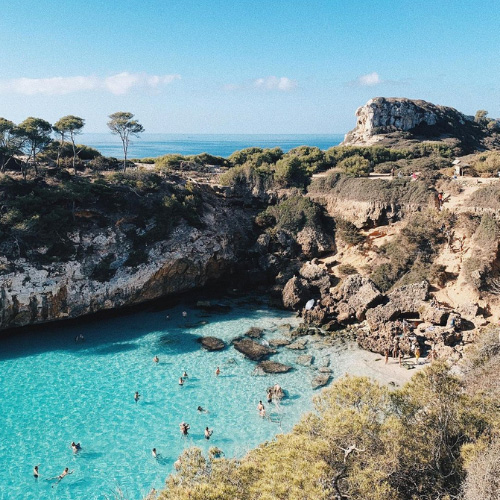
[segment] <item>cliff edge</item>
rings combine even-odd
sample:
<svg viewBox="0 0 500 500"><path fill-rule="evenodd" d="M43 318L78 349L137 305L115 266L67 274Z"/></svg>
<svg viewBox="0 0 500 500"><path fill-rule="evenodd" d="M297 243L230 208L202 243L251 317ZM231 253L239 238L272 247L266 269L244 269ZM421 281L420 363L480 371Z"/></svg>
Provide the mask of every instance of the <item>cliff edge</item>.
<svg viewBox="0 0 500 500"><path fill-rule="evenodd" d="M453 108L433 104L423 100L414 100L406 98L395 98L375 97L356 110L357 123L355 129L347 133L342 145L368 145L400 142L406 140L423 140L446 141L450 142L466 153L484 147L484 140L487 134L484 128L474 121L473 117L467 116Z"/></svg>

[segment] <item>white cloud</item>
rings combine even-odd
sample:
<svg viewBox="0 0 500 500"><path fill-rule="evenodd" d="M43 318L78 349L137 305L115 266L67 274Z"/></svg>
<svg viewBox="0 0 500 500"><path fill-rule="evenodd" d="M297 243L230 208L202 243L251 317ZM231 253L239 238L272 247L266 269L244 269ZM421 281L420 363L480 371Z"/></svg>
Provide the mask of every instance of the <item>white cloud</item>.
<svg viewBox="0 0 500 500"><path fill-rule="evenodd" d="M254 81L253 84L255 87L264 89L269 90L290 91L297 87L297 82L286 77L281 77L272 76L265 78L259 78Z"/></svg>
<svg viewBox="0 0 500 500"><path fill-rule="evenodd" d="M356 81L359 86L374 86L379 84L383 82L383 80L382 80L377 72L374 72L358 77Z"/></svg>
<svg viewBox="0 0 500 500"><path fill-rule="evenodd" d="M93 76L60 77L44 78L22 78L6 80L0 80L0 93L6 94L13 93L25 95L62 95L85 91L95 91L104 90L116 95L124 95L134 88L143 88L156 89L181 78L179 74L165 75L150 75L146 73L132 73L124 72L104 78Z"/></svg>

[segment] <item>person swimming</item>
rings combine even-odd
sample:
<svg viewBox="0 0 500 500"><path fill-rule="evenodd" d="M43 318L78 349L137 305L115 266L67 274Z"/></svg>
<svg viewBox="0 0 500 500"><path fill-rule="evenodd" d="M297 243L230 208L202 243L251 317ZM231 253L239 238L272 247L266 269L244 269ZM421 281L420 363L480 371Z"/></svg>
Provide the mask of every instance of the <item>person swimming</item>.
<svg viewBox="0 0 500 500"><path fill-rule="evenodd" d="M157 364L158 362L159 364L159 358L156 354L153 359L153 362Z"/></svg>
<svg viewBox="0 0 500 500"><path fill-rule="evenodd" d="M138 391L136 391L134 395L134 399L136 403L139 401L140 395Z"/></svg>
<svg viewBox="0 0 500 500"><path fill-rule="evenodd" d="M205 438L205 439L209 440L212 434L213 434L213 430L211 430L207 427L206 427L204 432Z"/></svg>
<svg viewBox="0 0 500 500"><path fill-rule="evenodd" d="M200 406L198 406L197 411L201 413L207 413L208 411L202 407Z"/></svg>
<svg viewBox="0 0 500 500"><path fill-rule="evenodd" d="M156 448L153 448L152 450L152 454L153 458L156 458L154 459L158 458L158 454Z"/></svg>
<svg viewBox="0 0 500 500"><path fill-rule="evenodd" d="M184 379L181 377L180 376L178 383L181 387L184 383Z"/></svg>
<svg viewBox="0 0 500 500"><path fill-rule="evenodd" d="M189 435L188 434L188 431L190 428L189 424L182 422L183 423L179 424L181 434L185 436Z"/></svg>
<svg viewBox="0 0 500 500"><path fill-rule="evenodd" d="M264 405L263 405L262 401L259 401L259 405L258 403L257 408L259 412L264 409Z"/></svg>
<svg viewBox="0 0 500 500"><path fill-rule="evenodd" d="M82 449L80 443L71 442L71 447L73 451L75 454Z"/></svg>
<svg viewBox="0 0 500 500"><path fill-rule="evenodd" d="M263 408L259 410L259 414L261 417L265 417L266 416L266 412L264 408Z"/></svg>
<svg viewBox="0 0 500 500"><path fill-rule="evenodd" d="M184 378L188 378L188 375L186 371L184 371L183 376Z"/></svg>
<svg viewBox="0 0 500 500"><path fill-rule="evenodd" d="M267 402L270 404L272 401L272 391L270 388L267 392Z"/></svg>
<svg viewBox="0 0 500 500"><path fill-rule="evenodd" d="M39 477L39 464L37 465L35 465L33 471L33 475L36 481Z"/></svg>
<svg viewBox="0 0 500 500"><path fill-rule="evenodd" d="M218 375L219 377L220 372L221 372L219 367L217 366L215 373L217 377Z"/></svg>
<svg viewBox="0 0 500 500"><path fill-rule="evenodd" d="M56 480L57 483L59 483L64 477L73 473L75 471L69 471L69 469L70 468L66 467L63 472L59 475L51 478L47 478L47 480Z"/></svg>

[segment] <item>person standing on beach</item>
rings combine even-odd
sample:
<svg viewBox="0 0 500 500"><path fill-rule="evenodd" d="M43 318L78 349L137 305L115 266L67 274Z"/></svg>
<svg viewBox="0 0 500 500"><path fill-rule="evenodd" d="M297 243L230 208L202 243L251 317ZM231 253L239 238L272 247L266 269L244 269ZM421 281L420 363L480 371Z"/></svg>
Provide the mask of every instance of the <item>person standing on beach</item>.
<svg viewBox="0 0 500 500"><path fill-rule="evenodd" d="M420 347L418 344L415 349L415 356L416 360L415 364L418 365L419 363L419 359L421 355L421 352Z"/></svg>
<svg viewBox="0 0 500 500"><path fill-rule="evenodd" d="M384 350L385 364L389 363L388 362L389 354L389 350L387 348Z"/></svg>

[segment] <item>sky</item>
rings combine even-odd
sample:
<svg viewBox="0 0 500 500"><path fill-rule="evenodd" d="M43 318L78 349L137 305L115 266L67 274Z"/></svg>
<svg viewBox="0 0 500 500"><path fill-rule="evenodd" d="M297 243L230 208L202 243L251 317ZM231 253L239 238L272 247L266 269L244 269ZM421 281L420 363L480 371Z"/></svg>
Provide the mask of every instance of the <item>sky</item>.
<svg viewBox="0 0 500 500"><path fill-rule="evenodd" d="M150 133L241 133L317 134L344 133L355 127L355 110L374 96L417 98L453 107L469 115L485 108L494 119L500 116L500 2L496 0L203 0L16 0L3 2L0 7L0 115L17 123L32 115L53 122L70 113L86 119L85 132L106 132L108 115L117 111L131 111Z"/></svg>

